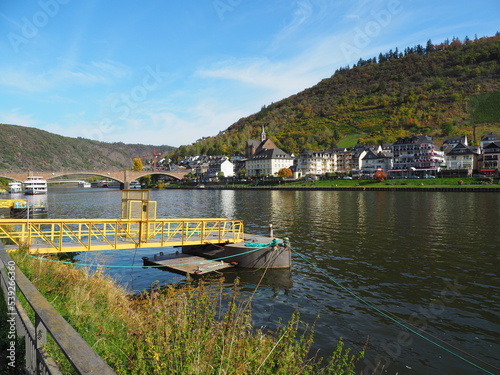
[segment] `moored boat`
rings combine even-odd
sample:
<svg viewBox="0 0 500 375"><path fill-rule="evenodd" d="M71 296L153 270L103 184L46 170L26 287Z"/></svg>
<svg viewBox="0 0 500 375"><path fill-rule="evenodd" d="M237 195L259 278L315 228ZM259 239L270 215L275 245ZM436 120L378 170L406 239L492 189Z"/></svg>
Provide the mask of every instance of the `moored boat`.
<svg viewBox="0 0 500 375"><path fill-rule="evenodd" d="M24 218L31 217L29 218L45 216L49 213L47 207L43 204L32 204L34 205L13 206L10 210L10 216L13 218Z"/></svg>
<svg viewBox="0 0 500 375"><path fill-rule="evenodd" d="M35 204L30 204L27 199L4 199L0 201L0 209L6 209L4 208L10 209L10 217L15 218L38 217L43 216L48 214L48 210L45 202L39 202Z"/></svg>
<svg viewBox="0 0 500 375"><path fill-rule="evenodd" d="M23 182L24 186L24 194L27 195L31 195L46 194L47 192L47 181L41 177L35 176L30 176Z"/></svg>
<svg viewBox="0 0 500 375"><path fill-rule="evenodd" d="M133 189L141 189L142 187L141 183L139 181L135 180L130 182L130 187L128 188Z"/></svg>
<svg viewBox="0 0 500 375"><path fill-rule="evenodd" d="M176 254L165 254L162 252L152 258L146 257L142 258L145 266L156 266L163 267L171 271L184 274L199 275L231 267L235 267L255 269L265 268L274 269L286 269L291 267L291 248L288 238L281 240L270 237L260 236L245 234L243 243L228 243L182 246L182 253L176 252Z"/></svg>
<svg viewBox="0 0 500 375"><path fill-rule="evenodd" d="M8 193L12 194L21 193L22 191L22 183L19 181L12 181L8 183Z"/></svg>

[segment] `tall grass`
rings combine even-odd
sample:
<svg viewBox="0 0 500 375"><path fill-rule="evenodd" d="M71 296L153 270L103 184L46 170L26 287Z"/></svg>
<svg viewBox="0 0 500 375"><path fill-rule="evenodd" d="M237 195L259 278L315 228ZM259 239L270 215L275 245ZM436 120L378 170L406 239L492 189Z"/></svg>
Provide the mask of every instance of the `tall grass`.
<svg viewBox="0 0 500 375"><path fill-rule="evenodd" d="M251 299L239 292L238 282L230 290L221 282L190 282L181 286L171 285L161 288L157 285L137 296L131 296L111 279L100 272L93 273L67 265L30 258L21 253L12 254L19 266L35 285L80 334L118 374L354 374L356 362L363 356L363 352L352 356L349 349L345 350L341 338L332 355L324 359L311 351L314 336L313 327L308 327L301 322L298 312L287 322L279 325L273 333L251 327ZM49 348L52 354L58 356L53 348ZM65 373L72 373L66 366Z"/></svg>

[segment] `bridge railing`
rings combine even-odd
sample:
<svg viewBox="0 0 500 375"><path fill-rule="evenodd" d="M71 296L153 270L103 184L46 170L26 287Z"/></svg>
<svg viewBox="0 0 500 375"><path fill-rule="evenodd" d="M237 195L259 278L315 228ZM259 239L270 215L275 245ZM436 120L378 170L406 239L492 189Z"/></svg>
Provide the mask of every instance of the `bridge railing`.
<svg viewBox="0 0 500 375"><path fill-rule="evenodd" d="M28 252L40 254L47 253L93 251L147 247L156 247L194 245L202 245L208 243L235 243L244 241L244 229L243 222L239 220L229 220L217 218L207 219L193 219L58 219L0 219L0 240L5 239L18 246L27 248Z"/></svg>
<svg viewBox="0 0 500 375"><path fill-rule="evenodd" d="M81 337L73 328L41 294L20 270L12 259L7 253L0 241L0 283L7 306L8 315L7 322L9 326L9 340L10 344L5 371L10 367L24 373L36 375L61 375L59 369L54 360L46 356L43 347L47 341L47 334L51 335L54 341L68 360L77 374L91 374L114 375L115 373L111 368ZM34 313L34 326L24 308L17 298L18 293L22 294ZM24 348L18 347L19 341L14 339L14 336L24 338ZM21 352L25 352L25 358L19 358Z"/></svg>

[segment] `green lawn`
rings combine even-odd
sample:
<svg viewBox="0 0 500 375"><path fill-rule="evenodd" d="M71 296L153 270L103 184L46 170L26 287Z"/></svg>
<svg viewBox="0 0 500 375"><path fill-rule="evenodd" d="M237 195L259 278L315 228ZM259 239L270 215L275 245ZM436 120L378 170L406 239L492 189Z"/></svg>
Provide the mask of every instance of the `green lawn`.
<svg viewBox="0 0 500 375"><path fill-rule="evenodd" d="M307 187L316 188L347 187L418 187L427 188L431 187L438 188L446 188L455 187L459 188L470 187L478 188L495 187L500 187L498 180L494 183L482 180L472 177L466 178L444 178L422 179L390 179L380 182L373 180L348 180L342 179L328 180L308 181L304 180L280 182L274 181L255 181L243 183L205 183L206 188L229 187L261 187L266 186L270 187L293 188L303 188ZM191 188L196 186L196 182L186 184L170 184L170 187L180 187Z"/></svg>

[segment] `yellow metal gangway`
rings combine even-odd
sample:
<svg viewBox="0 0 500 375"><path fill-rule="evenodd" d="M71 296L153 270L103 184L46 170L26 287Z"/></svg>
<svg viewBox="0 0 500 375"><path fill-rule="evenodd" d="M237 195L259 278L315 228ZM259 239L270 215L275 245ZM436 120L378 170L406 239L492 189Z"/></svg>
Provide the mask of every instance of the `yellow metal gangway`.
<svg viewBox="0 0 500 375"><path fill-rule="evenodd" d="M125 190L122 194L122 219L0 219L0 240L6 240L20 247L25 247L30 254L39 254L69 252L96 251L121 249L193 245L203 245L209 243L236 243L244 241L244 233L243 222L239 220L229 220L221 218L203 218L159 219L155 217L155 203L148 200L149 192L142 190Z"/></svg>
<svg viewBox="0 0 500 375"><path fill-rule="evenodd" d="M240 220L212 219L186 219L148 219L144 220L128 219L0 219L0 240L9 240L18 246L27 248L28 252L37 254L67 252L95 251L134 248L197 245L202 245L208 243L232 243L243 242L243 224Z"/></svg>

